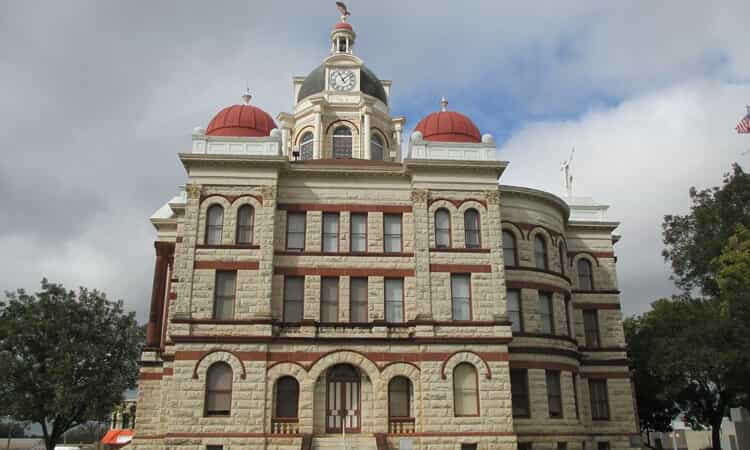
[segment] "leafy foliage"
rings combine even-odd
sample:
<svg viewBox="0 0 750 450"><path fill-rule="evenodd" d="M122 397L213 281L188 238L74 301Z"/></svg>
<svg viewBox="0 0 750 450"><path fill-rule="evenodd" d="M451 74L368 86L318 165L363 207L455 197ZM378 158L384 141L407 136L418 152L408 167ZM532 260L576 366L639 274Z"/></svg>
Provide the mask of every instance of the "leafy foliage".
<svg viewBox="0 0 750 450"><path fill-rule="evenodd" d="M739 165L734 164L731 172L724 177L724 186L698 191L694 187L689 190L693 205L688 215L665 215L663 226L663 239L666 247L663 252L665 259L671 262L677 286L686 291L698 288L704 295L717 297L720 293L717 279L718 259L729 238L735 231L737 225L750 226L750 175L746 174Z"/></svg>
<svg viewBox="0 0 750 450"><path fill-rule="evenodd" d="M40 292L28 294L23 290L6 294L6 302L0 304L0 390L8 407L7 413L17 419L40 423L47 448L52 450L65 431L93 420L105 418L114 406L120 402L124 391L135 386L138 371L137 362L142 331L138 326L133 313L124 314L121 301L111 302L99 291L80 288L77 294L43 279Z"/></svg>

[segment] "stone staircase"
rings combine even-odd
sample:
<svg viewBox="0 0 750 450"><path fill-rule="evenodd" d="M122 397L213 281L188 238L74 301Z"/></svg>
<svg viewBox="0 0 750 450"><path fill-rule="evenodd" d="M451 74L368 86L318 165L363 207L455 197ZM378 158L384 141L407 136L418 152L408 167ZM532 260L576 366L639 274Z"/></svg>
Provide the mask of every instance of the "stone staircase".
<svg viewBox="0 0 750 450"><path fill-rule="evenodd" d="M340 436L313 437L312 450L378 450L375 437L372 436L348 435L345 440Z"/></svg>

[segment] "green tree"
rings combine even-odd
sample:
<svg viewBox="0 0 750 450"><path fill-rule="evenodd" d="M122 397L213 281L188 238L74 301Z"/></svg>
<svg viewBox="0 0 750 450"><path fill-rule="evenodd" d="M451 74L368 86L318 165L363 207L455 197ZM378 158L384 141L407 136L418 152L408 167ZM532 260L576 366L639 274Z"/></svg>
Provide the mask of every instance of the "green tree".
<svg viewBox="0 0 750 450"><path fill-rule="evenodd" d="M6 293L6 301L0 304L0 390L7 403L8 414L17 419L37 423L41 426L47 450L52 450L65 431L90 421L106 418L114 406L120 402L124 391L135 386L138 370L137 361L140 349L141 333L133 313L124 313L122 301L111 302L99 291L80 288L77 294L43 279L40 292L29 294L21 289L14 293Z"/></svg>
<svg viewBox="0 0 750 450"><path fill-rule="evenodd" d="M718 260L729 238L735 231L738 224L750 228L750 175L746 174L738 164L734 164L731 173L725 175L723 186L697 191L695 187L690 189L690 196L693 203L689 215L666 215L663 224L664 258L671 262L675 284L686 292L697 288L706 296L719 297L719 286L717 280Z"/></svg>
<svg viewBox="0 0 750 450"><path fill-rule="evenodd" d="M730 316L750 323L750 229L740 224L736 228L735 233L728 239L725 247L718 260L718 272L717 281L724 312ZM743 337L748 335L744 332Z"/></svg>
<svg viewBox="0 0 750 450"><path fill-rule="evenodd" d="M648 394L654 396L656 410L646 412L663 426L666 418L672 413L670 419L676 416L675 406L689 425L695 428L712 427L712 444L714 449L720 449L720 426L728 408L741 405L744 396L742 378L750 376L750 358L746 350L735 345L735 330L731 319L722 313L721 303L717 299L707 298L694 299L688 296L678 296L671 299L661 299L653 303L651 310L630 320L627 334L631 360L635 369L636 390L646 390L638 395L640 399Z"/></svg>

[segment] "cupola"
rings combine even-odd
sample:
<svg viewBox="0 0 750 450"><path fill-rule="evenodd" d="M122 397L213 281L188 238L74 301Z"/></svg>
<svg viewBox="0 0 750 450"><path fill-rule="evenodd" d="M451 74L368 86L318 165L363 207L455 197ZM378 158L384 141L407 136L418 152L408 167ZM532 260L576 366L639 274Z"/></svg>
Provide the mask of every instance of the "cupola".
<svg viewBox="0 0 750 450"><path fill-rule="evenodd" d="M447 110L448 101L443 97L441 100L441 110L430 114L425 117L416 125L415 130L421 133L423 139L427 141L446 142L457 142L478 143L482 142L482 137L479 130L470 118L458 112Z"/></svg>
<svg viewBox="0 0 750 450"><path fill-rule="evenodd" d="M211 136L252 137L268 137L273 129L277 127L274 121L270 115L260 108L249 104L252 97L248 89L242 97L245 104L236 104L222 109L210 122L206 131L206 135Z"/></svg>

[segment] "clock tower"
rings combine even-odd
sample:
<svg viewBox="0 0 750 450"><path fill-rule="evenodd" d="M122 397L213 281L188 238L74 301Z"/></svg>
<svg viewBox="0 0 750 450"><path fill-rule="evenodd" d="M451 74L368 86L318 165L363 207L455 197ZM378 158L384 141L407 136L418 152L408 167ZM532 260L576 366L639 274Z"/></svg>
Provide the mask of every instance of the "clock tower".
<svg viewBox="0 0 750 450"><path fill-rule="evenodd" d="M379 79L353 52L356 34L344 15L330 33L330 55L316 68L305 77L295 77L292 82L295 104L293 113L280 113L277 117L281 131L283 152L292 160L358 159L386 161L401 161L401 147L403 127L406 120L402 117L391 117L389 105L391 81Z"/></svg>

